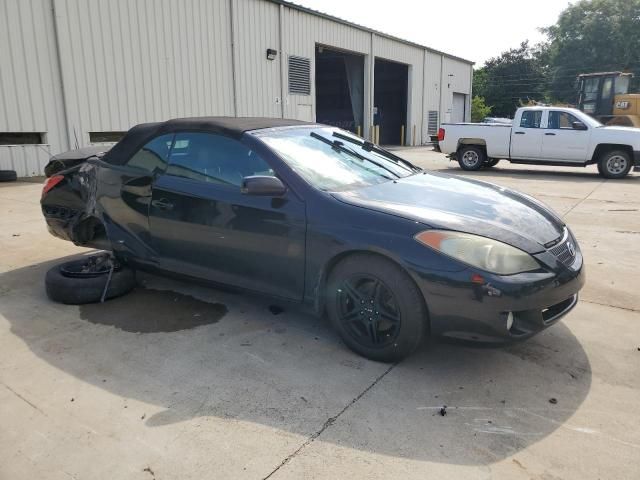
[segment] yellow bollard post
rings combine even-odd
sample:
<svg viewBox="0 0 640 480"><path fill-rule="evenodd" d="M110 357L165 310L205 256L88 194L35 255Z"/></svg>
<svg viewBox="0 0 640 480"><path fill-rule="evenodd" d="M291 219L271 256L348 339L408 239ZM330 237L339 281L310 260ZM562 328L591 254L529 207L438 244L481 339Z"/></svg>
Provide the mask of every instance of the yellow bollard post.
<svg viewBox="0 0 640 480"><path fill-rule="evenodd" d="M403 146L404 146L405 142L405 137L404 139L405 133L405 127L403 124L401 127L401 134L400 145Z"/></svg>
<svg viewBox="0 0 640 480"><path fill-rule="evenodd" d="M376 125L375 130L376 130L376 134L375 143L379 145L380 141L380 126L378 125Z"/></svg>
<svg viewBox="0 0 640 480"><path fill-rule="evenodd" d="M361 127L359 124L357 127L357 135L360 136L361 136Z"/></svg>

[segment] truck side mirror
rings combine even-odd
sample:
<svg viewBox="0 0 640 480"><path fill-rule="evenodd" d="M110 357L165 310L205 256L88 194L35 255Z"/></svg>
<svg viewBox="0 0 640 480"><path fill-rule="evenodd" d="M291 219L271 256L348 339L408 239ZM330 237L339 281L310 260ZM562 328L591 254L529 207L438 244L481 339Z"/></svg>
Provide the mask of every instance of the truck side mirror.
<svg viewBox="0 0 640 480"><path fill-rule="evenodd" d="M583 123L579 121L574 121L576 122L572 122L572 128L575 130L582 130L580 131L588 130L588 127Z"/></svg>

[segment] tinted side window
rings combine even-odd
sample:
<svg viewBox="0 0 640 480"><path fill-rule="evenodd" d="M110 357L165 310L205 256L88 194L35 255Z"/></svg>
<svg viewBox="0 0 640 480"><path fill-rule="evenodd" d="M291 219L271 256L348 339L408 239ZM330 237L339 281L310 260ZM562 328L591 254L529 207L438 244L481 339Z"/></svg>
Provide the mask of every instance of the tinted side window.
<svg viewBox="0 0 640 480"><path fill-rule="evenodd" d="M155 138L149 142L131 157L127 163L127 166L135 167L153 173L165 170L168 160L168 156L173 139L174 134L167 134Z"/></svg>
<svg viewBox="0 0 640 480"><path fill-rule="evenodd" d="M248 147L236 140L220 135L188 132L176 134L174 146L171 151L167 170L167 174L211 183L240 186L244 177L254 175L265 175L274 176L274 172L270 168L267 163Z"/></svg>
<svg viewBox="0 0 640 480"><path fill-rule="evenodd" d="M549 111L548 129L573 129L573 122L579 122L579 120L573 115L566 112L551 111L550 113Z"/></svg>
<svg viewBox="0 0 640 480"><path fill-rule="evenodd" d="M520 126L522 128L540 128L541 121L542 117L542 111L531 110L523 112L521 119Z"/></svg>

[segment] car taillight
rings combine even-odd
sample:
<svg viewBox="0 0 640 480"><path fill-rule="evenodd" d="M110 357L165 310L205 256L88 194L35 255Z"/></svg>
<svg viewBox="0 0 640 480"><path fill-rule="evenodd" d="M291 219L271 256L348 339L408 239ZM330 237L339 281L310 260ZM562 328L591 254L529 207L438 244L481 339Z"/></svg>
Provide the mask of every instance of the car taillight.
<svg viewBox="0 0 640 480"><path fill-rule="evenodd" d="M441 128L439 128L438 133L438 140L439 142L444 141L445 137L445 129Z"/></svg>
<svg viewBox="0 0 640 480"><path fill-rule="evenodd" d="M43 187L42 196L46 194L58 184L65 178L63 175L54 175L47 179Z"/></svg>

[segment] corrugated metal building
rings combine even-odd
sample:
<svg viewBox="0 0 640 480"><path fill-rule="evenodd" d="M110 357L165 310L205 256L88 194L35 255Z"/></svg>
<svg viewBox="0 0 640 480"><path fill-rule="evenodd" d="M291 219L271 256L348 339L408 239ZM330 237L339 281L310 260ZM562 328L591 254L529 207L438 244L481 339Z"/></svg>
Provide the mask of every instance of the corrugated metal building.
<svg viewBox="0 0 640 480"><path fill-rule="evenodd" d="M470 62L280 0L0 0L0 169L15 169L20 177L40 174L50 155L80 146L113 141L134 124L178 117L209 115L286 117L335 124L373 139L378 125L378 140L384 144L422 144L436 131L440 122L469 119L472 71Z"/></svg>

